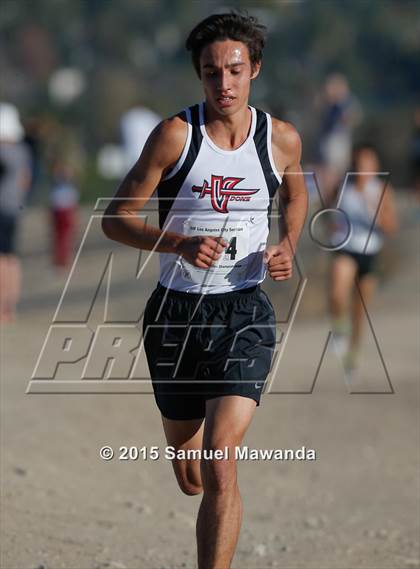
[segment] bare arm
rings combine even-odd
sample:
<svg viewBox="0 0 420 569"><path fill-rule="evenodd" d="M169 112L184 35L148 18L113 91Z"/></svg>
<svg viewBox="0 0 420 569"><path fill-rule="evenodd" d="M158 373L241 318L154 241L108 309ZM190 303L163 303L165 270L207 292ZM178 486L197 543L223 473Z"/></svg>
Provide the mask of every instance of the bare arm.
<svg viewBox="0 0 420 569"><path fill-rule="evenodd" d="M281 128L273 129L274 136L273 141L273 152L276 163L284 164L284 172L282 186L282 192L286 199L285 215L286 237L294 254L305 220L308 207L308 196L301 164L302 145L299 135L293 126L287 123L283 123Z"/></svg>
<svg viewBox="0 0 420 569"><path fill-rule="evenodd" d="M102 222L102 228L107 237L133 247L150 250L155 249L159 251L176 253L181 238L178 234L168 232L163 236L160 230L145 223L138 215L152 195L164 175L177 160L182 151L183 144L185 143L187 126L178 117L161 122L151 134L140 157L121 183L114 198L107 207Z"/></svg>
<svg viewBox="0 0 420 569"><path fill-rule="evenodd" d="M391 235L396 233L398 229L398 218L395 201L394 192L391 186L389 184L385 190L381 205L380 206L376 222L377 226L386 234Z"/></svg>
<svg viewBox="0 0 420 569"><path fill-rule="evenodd" d="M266 248L266 259L270 276L275 280L284 280L292 277L292 261L305 220L308 206L308 197L301 165L301 141L299 135L292 125L279 121L273 121L273 155L278 171L283 172L282 192L286 199L284 211L286 234L278 245Z"/></svg>
<svg viewBox="0 0 420 569"><path fill-rule="evenodd" d="M166 120L159 124L151 134L139 159L121 183L114 198L107 207L102 220L102 228L106 236L114 240L135 248L182 255L194 265L204 268L210 266L218 257L223 248L218 239L199 237L190 238L174 232L162 231L156 227L149 225L139 217L139 212L143 209L164 176L174 166L182 152L187 135L187 124L178 117Z"/></svg>

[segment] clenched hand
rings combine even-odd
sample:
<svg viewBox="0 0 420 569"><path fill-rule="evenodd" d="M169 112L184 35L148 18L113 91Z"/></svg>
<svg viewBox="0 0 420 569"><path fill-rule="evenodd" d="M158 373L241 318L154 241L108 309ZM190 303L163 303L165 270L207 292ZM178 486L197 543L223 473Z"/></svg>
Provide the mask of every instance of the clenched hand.
<svg viewBox="0 0 420 569"><path fill-rule="evenodd" d="M202 235L186 238L181 242L178 248L180 255L185 258L188 262L197 267L206 269L211 267L218 259L228 244L224 238L216 237L200 236Z"/></svg>
<svg viewBox="0 0 420 569"><path fill-rule="evenodd" d="M279 244L267 247L264 254L264 262L266 263L269 274L273 280L278 281L290 279L292 277L293 267L293 254L288 243L283 242Z"/></svg>

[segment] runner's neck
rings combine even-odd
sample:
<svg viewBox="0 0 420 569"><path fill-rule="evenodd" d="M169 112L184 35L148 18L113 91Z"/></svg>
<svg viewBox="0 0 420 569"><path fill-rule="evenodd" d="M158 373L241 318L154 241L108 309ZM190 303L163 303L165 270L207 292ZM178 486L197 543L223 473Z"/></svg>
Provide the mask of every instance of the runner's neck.
<svg viewBox="0 0 420 569"><path fill-rule="evenodd" d="M231 116L225 117L218 115L213 117L211 107L204 103L203 107L204 117L204 124L207 134L217 146L225 150L234 150L240 147L248 138L252 124L252 114L251 110L248 106Z"/></svg>

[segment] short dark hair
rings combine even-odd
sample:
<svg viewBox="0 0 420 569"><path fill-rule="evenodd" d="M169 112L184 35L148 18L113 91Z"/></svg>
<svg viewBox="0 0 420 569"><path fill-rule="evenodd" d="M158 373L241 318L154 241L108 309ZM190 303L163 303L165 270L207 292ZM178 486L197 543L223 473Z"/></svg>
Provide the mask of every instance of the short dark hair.
<svg viewBox="0 0 420 569"><path fill-rule="evenodd" d="M257 19L245 13L231 12L229 13L215 14L208 17L202 21L192 30L187 39L186 44L187 51L191 51L193 64L199 77L200 77L200 56L203 49L207 45L216 41L230 40L243 42L247 46L252 68L262 60L262 55L265 44L266 27L258 23Z"/></svg>

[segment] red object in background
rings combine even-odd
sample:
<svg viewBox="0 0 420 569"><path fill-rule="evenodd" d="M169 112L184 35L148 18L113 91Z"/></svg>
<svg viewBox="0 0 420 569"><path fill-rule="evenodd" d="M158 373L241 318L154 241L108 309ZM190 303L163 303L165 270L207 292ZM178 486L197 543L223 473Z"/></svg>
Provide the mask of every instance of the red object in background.
<svg viewBox="0 0 420 569"><path fill-rule="evenodd" d="M77 207L71 207L67 208L52 209L53 225L53 261L54 265L64 267L68 265L72 257L74 243L77 223Z"/></svg>

